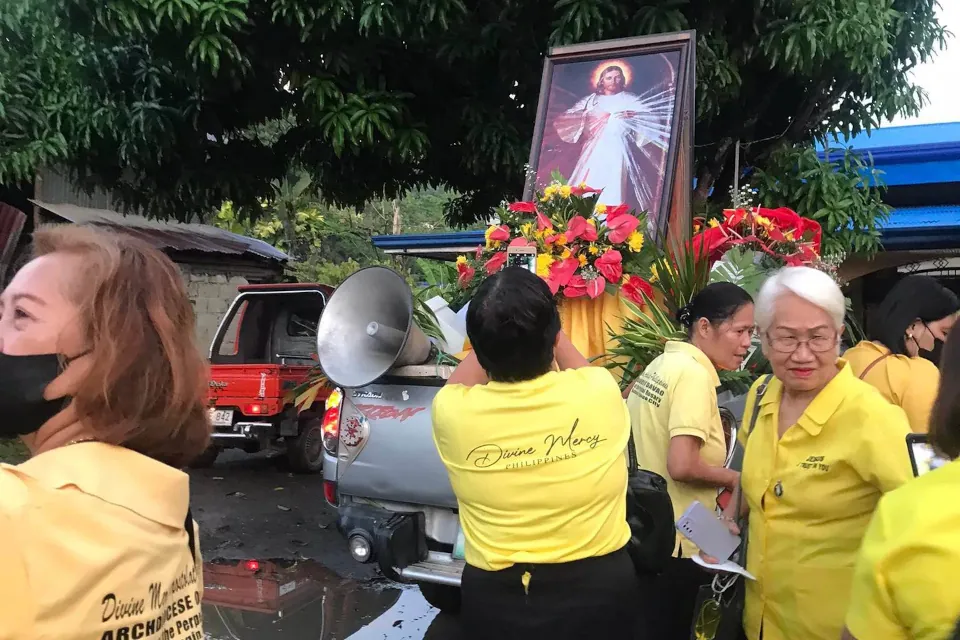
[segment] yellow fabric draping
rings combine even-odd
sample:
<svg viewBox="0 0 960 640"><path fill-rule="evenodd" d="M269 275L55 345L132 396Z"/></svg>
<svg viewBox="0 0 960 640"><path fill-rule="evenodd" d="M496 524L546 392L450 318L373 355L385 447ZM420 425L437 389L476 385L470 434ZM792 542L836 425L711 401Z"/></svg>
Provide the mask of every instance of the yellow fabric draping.
<svg viewBox="0 0 960 640"><path fill-rule="evenodd" d="M562 329L577 349L588 359L592 360L607 353L609 349L615 346L610 331L619 333L623 324L623 319L631 313L619 294L615 295L605 293L595 299L583 298L562 299L559 304L559 310ZM464 351L456 356L462 360L471 349L468 338L464 345ZM609 362L602 359L597 361L598 366Z"/></svg>

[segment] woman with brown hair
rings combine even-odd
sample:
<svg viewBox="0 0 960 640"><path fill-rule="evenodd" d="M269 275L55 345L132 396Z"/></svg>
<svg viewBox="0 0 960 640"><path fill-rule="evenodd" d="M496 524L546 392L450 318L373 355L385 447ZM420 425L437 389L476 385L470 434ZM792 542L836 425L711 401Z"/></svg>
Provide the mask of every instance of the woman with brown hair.
<svg viewBox="0 0 960 640"><path fill-rule="evenodd" d="M206 364L194 341L194 316L178 269L167 257L138 239L90 227L58 226L40 228L34 235L34 259L23 266L0 296L0 438L20 437L33 456L18 466L0 465L0 565L5 569L0 585L0 638L203 638L200 602L203 586L195 526L189 511L189 476L177 469L202 452L208 444L210 428L205 411Z"/></svg>

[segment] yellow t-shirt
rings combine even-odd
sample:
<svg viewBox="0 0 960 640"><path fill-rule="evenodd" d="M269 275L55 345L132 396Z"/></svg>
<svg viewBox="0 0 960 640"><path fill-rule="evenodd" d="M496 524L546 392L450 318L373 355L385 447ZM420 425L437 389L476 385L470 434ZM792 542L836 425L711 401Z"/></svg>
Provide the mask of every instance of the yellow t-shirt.
<svg viewBox="0 0 960 640"><path fill-rule="evenodd" d="M608 554L623 548L631 536L626 519L627 466L625 452L629 436L629 418L617 384L609 372L596 366L550 373L533 380L517 383L490 383L476 386L448 385L437 394L433 404L433 430L436 446L446 467L459 504L459 517L465 540L465 559L470 565L487 570L499 570L517 563L560 563Z"/></svg>
<svg viewBox="0 0 960 640"><path fill-rule="evenodd" d="M697 499L709 509L714 509L718 491L716 487L675 481L670 476L667 470L668 449L672 438L678 436L694 436L702 442L700 457L704 464L719 467L724 465L727 449L717 401L716 389L720 383L716 370L705 354L692 344L672 341L666 344L664 352L646 367L631 390L627 403L631 417L639 464L641 468L657 473L666 479L675 514L677 518ZM681 536L677 536L684 557L693 557L699 551L695 544Z"/></svg>
<svg viewBox="0 0 960 640"><path fill-rule="evenodd" d="M744 626L748 640L758 640L762 624L763 640L838 640L843 629L856 555L870 519L882 495L904 484L913 476L905 441L910 429L903 411L885 401L874 387L856 378L848 365L841 358L838 373L811 402L796 424L789 427L778 441L777 433L782 384L773 377L760 404L756 425L748 437L741 429L741 444L746 440L742 481L749 512L747 568L758 580L746 582ZM744 416L752 415L757 384L749 394Z"/></svg>
<svg viewBox="0 0 960 640"><path fill-rule="evenodd" d="M960 617L960 589L957 585L957 577L960 573L960 503L956 500L960 481L960 462L955 461L942 468L928 473L885 496L881 501L864 538L855 570L850 606L846 619L846 626L858 640L943 640L949 637Z"/></svg>
<svg viewBox="0 0 960 640"><path fill-rule="evenodd" d="M0 586L0 640L109 640L165 637L180 640L201 640L204 636L200 603L203 591L201 559L190 552L185 524L189 495L189 478L185 473L124 448L93 442L56 448L16 466L0 465L0 565L4 568Z"/></svg>
<svg viewBox="0 0 960 640"><path fill-rule="evenodd" d="M929 420L938 389L940 376L938 368L929 360L919 357L909 357L902 355L891 355L881 360L867 372L864 380L876 388L891 403L900 407L905 411L912 430L917 433L927 433L929 429ZM855 376L859 377L869 365L891 351L878 342L864 341L844 353L844 359L848 361Z"/></svg>

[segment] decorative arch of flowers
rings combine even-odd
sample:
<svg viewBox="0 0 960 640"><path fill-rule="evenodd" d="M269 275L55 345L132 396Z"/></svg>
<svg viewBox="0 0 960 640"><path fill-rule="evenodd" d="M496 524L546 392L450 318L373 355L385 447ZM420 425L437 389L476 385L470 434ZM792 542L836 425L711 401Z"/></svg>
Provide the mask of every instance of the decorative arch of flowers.
<svg viewBox="0 0 960 640"><path fill-rule="evenodd" d="M473 288L486 277L502 269L507 262L509 246L536 247L536 271L558 299L596 298L605 292L613 294L619 293L640 307L645 304L644 295L653 296L649 279L651 259L650 244L645 237L646 217L631 210L626 205L606 206L597 202L600 191L585 184L571 185L557 179L536 194L533 200L504 203L494 211L496 222L485 231L485 242L470 256L462 255L457 259L458 284L465 289Z"/></svg>

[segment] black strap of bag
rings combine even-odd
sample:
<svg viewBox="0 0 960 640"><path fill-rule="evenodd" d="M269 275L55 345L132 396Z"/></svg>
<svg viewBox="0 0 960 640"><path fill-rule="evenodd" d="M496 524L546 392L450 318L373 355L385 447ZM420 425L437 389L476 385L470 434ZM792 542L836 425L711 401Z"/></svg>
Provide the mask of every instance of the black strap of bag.
<svg viewBox="0 0 960 640"><path fill-rule="evenodd" d="M195 564L199 556L196 543L194 523L190 507L188 505L184 527L188 537L188 547Z"/></svg>
<svg viewBox="0 0 960 640"><path fill-rule="evenodd" d="M710 638L714 640L740 640L743 636L742 622L744 605L745 589L744 581L738 574L720 574L715 576L711 583L700 588L696 599L690 639ZM741 541L734 559L746 566L747 533L747 516L740 517L743 507L743 487L742 479L738 487L735 514L741 533ZM744 453L741 464L741 473L744 467L746 443L752 433L759 413L760 405L772 376L768 375L760 380L754 399L754 404L745 437Z"/></svg>
<svg viewBox="0 0 960 640"><path fill-rule="evenodd" d="M627 509L627 521L631 530L631 538L627 545L627 549L638 575L649 575L661 573L673 553L676 542L673 505L668 493L666 480L661 476L651 471L640 469L633 432L631 424L627 455L628 463Z"/></svg>

